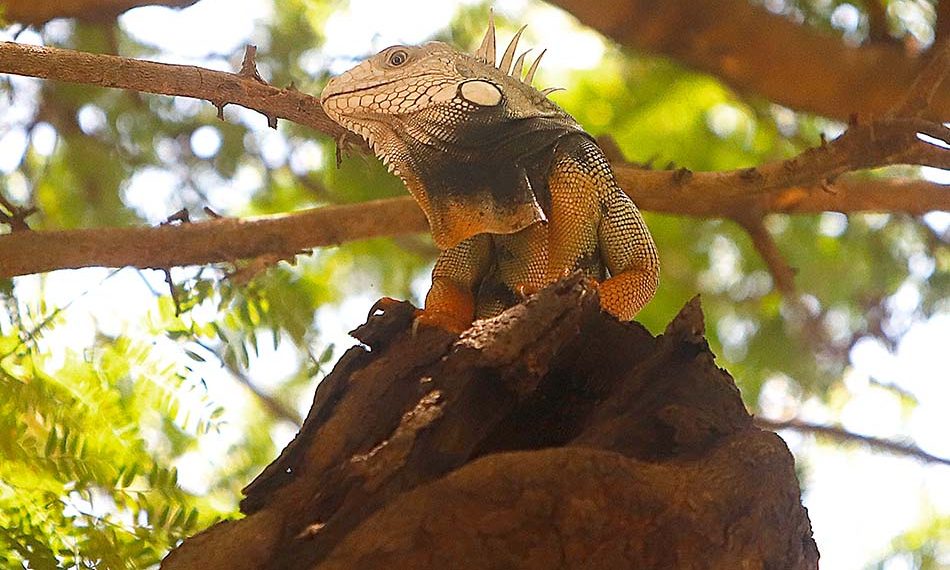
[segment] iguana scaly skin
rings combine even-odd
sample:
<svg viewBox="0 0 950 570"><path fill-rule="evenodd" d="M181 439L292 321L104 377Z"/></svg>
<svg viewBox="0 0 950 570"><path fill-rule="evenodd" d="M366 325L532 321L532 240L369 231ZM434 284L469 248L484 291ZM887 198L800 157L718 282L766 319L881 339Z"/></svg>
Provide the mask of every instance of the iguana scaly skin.
<svg viewBox="0 0 950 570"><path fill-rule="evenodd" d="M474 318L493 317L528 294L578 269L599 282L602 308L622 320L631 320L652 297L658 285L658 258L653 240L636 206L618 186L603 152L572 118L546 97L551 90L539 91L530 86L540 55L522 80L525 53L514 59L521 28L496 66L495 33L492 21L476 56L463 53L442 42L390 47L329 81L320 99L328 115L343 127L362 136L393 173L400 176L429 219L435 243L441 250L420 320L458 330L468 327Z"/></svg>

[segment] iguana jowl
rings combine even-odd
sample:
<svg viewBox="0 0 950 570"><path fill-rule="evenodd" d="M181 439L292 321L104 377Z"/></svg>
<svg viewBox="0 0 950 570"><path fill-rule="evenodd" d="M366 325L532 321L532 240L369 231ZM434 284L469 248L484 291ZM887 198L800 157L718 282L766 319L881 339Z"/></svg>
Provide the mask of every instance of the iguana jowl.
<svg viewBox="0 0 950 570"><path fill-rule="evenodd" d="M599 282L602 308L623 320L630 320L652 298L658 283L658 258L653 240L636 206L617 184L601 149L569 115L531 86L540 55L522 80L525 53L513 58L522 30L516 34L496 67L495 32L492 21L476 56L463 53L442 42L390 47L329 81L320 99L328 115L346 129L362 136L393 173L400 176L429 219L435 244L440 248L421 320L459 330L465 328L476 318L493 316L519 301L522 296L579 269Z"/></svg>

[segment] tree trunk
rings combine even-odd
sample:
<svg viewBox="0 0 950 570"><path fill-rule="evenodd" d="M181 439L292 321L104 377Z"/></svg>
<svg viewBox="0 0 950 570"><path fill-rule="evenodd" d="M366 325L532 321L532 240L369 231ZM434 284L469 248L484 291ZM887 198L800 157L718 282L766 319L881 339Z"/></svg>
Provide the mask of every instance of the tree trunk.
<svg viewBox="0 0 950 570"><path fill-rule="evenodd" d="M780 437L754 427L730 375L717 367L703 335L703 318L697 297L655 338L637 323L620 323L601 312L595 286L572 276L495 319L479 322L459 338L439 329L412 327L414 309L407 303L392 305L352 333L365 345L351 348L318 388L310 414L294 441L245 490L242 520L223 522L184 542L161 565L165 570L235 568L338 569L597 568L743 568L796 569L817 568L818 553L798 488L792 457Z"/></svg>

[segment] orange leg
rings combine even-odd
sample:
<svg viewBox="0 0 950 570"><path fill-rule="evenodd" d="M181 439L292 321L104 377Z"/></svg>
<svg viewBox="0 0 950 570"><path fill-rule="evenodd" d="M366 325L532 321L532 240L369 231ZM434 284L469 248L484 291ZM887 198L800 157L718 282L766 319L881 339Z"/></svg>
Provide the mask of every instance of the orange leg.
<svg viewBox="0 0 950 570"><path fill-rule="evenodd" d="M602 309L623 321L632 320L639 311L653 296L658 285L657 272L653 269L638 270L634 269L629 269L624 272L609 278L601 283L599 287L600 300Z"/></svg>
<svg viewBox="0 0 950 570"><path fill-rule="evenodd" d="M491 238L486 234L480 234L463 241L455 246L440 253L432 273L432 285L426 297L425 308L417 318L416 325L438 326L458 333L469 327L474 319L475 309L475 293L485 274L490 262Z"/></svg>
<svg viewBox="0 0 950 570"><path fill-rule="evenodd" d="M467 290L446 277L433 277L433 283L426 297L425 308L416 318L416 326L437 326L458 333L469 327L474 319L474 297L471 290Z"/></svg>

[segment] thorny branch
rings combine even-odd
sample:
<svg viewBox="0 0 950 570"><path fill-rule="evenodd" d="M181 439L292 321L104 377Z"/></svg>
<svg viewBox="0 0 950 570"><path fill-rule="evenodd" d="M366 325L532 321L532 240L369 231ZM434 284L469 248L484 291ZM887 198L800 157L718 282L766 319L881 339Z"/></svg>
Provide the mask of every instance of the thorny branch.
<svg viewBox="0 0 950 570"><path fill-rule="evenodd" d="M116 56L81 52L58 48L28 45L11 42L0 42L0 73L4 73L150 93L194 98L208 100L220 108L227 104L236 104L258 112L267 117L283 118L316 129L336 139L346 132L325 114L317 98L291 88L281 89L258 80L255 74L228 73L194 66L159 63Z"/></svg>
<svg viewBox="0 0 950 570"><path fill-rule="evenodd" d="M950 168L950 151L920 139L918 133L926 134L950 146L950 129L938 122L920 119L929 109L935 93L950 72L950 39L935 48L929 60L900 102L891 109L886 119L862 125L854 118L848 131L832 143L806 152L779 165L769 165L749 170L749 178L763 185L751 191L760 191L767 186L769 177L784 174L794 178L799 170L806 178L820 171L827 176L820 184L827 192L834 193L831 183L840 173L864 166L907 163L926 165L946 169ZM752 209L737 211L732 218L745 228L772 275L778 290L794 304L794 271L785 261L764 224L762 212Z"/></svg>

